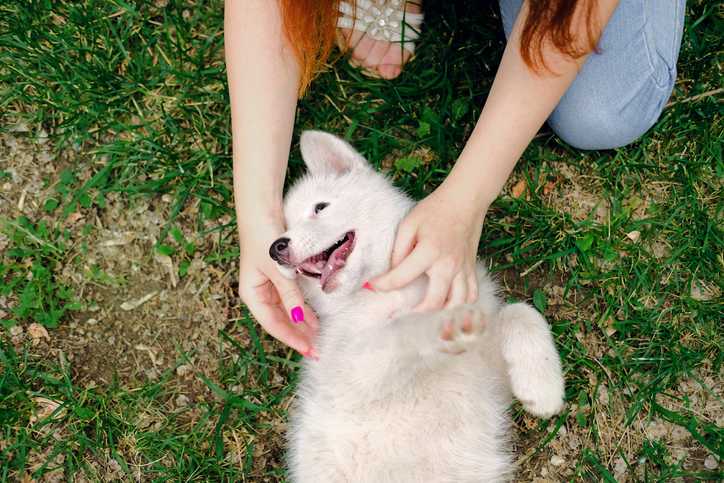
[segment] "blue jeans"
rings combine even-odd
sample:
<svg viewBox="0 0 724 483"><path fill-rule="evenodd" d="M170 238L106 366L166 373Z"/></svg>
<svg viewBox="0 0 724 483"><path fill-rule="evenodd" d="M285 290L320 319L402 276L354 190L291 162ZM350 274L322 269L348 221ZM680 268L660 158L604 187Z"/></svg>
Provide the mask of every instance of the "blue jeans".
<svg viewBox="0 0 724 483"><path fill-rule="evenodd" d="M682 38L686 0L621 0L599 41L599 54L595 52L591 54L567 91L548 119L548 124L559 137L572 146L582 149L609 149L624 146L636 140L653 126L671 95L676 78L676 66ZM506 37L509 37L523 0L499 0Z"/></svg>

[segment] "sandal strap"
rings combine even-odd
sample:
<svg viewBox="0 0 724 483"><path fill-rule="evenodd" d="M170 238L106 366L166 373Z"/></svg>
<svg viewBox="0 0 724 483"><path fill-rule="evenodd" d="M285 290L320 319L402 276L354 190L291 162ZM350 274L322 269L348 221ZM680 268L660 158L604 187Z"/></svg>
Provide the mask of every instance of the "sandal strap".
<svg viewBox="0 0 724 483"><path fill-rule="evenodd" d="M420 29L424 19L424 14L409 13L398 9L405 0L358 0L356 7L342 0L339 6L339 11L349 17L339 17L338 28L353 29L364 32L372 39L402 43L404 48L414 54L415 46L414 41L419 37ZM415 28L410 24L419 26Z"/></svg>

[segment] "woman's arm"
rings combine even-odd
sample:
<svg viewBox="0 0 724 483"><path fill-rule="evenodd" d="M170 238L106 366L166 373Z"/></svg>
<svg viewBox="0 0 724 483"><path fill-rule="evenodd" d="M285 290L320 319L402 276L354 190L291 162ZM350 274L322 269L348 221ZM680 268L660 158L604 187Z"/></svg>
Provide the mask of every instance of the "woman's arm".
<svg viewBox="0 0 724 483"><path fill-rule="evenodd" d="M520 33L526 18L528 1L526 0L516 21L489 96L471 136L447 179L414 209L401 225L393 252L391 271L370 281L375 290L387 291L402 287L425 272L430 279L425 297L415 310L431 310L477 300L478 289L475 267L476 252L486 212L499 193L520 156L550 114L574 79L588 56L572 59L544 45L542 53L550 72L534 73L522 60L520 54ZM597 19L600 34L615 10L618 0L598 0ZM582 36L586 36L585 23L582 19L574 24Z"/></svg>
<svg viewBox="0 0 724 483"><path fill-rule="evenodd" d="M304 303L303 298L295 282L281 275L268 253L271 243L286 231L282 205L282 194L294 123L299 80L298 65L285 46L278 2L274 0L228 0L225 7L225 45L232 118L235 205L241 246L239 291L242 299L262 326L274 337L303 353L310 351L317 328L315 315ZM294 324L290 314L297 306L303 309L304 321Z"/></svg>

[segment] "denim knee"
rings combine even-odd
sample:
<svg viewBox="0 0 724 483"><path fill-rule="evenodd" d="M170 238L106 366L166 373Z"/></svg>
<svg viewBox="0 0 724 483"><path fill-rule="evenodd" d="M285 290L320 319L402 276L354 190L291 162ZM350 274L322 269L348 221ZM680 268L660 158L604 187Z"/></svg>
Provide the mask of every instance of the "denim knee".
<svg viewBox="0 0 724 483"><path fill-rule="evenodd" d="M593 96L589 90L579 89L570 89L548 118L548 123L552 130L567 144L580 149L593 150L614 149L630 144L647 132L657 121L673 89L677 72L673 69L669 83L661 85L652 78L645 80L636 92L620 92L612 89L608 92L597 91Z"/></svg>
<svg viewBox="0 0 724 483"><path fill-rule="evenodd" d="M630 144L649 130L656 122L671 95L676 79L676 67L683 30L685 0L661 2L657 0L634 0L620 3L599 41L600 53L592 53L567 91L548 119L549 126L566 142L579 149L611 149Z"/></svg>
<svg viewBox="0 0 724 483"><path fill-rule="evenodd" d="M575 147L582 149L610 149L630 144L654 125L670 96L676 79L676 67L682 35L686 0L629 0L620 2L599 40L598 51L591 54L567 91L548 119L548 124L561 139ZM523 0L499 0L506 36L509 36Z"/></svg>

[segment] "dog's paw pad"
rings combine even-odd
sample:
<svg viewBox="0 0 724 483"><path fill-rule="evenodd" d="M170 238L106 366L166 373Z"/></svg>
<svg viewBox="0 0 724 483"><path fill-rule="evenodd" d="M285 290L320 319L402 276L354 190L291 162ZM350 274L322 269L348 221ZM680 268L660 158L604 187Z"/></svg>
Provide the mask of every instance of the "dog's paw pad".
<svg viewBox="0 0 724 483"><path fill-rule="evenodd" d="M485 331L485 322L482 314L478 309L471 305L463 305L447 310L440 313L442 328L440 332L440 337L442 340L441 350L448 353L459 354L466 351L471 343L481 334Z"/></svg>
<svg viewBox="0 0 724 483"><path fill-rule="evenodd" d="M562 412L564 405L564 401L559 398L552 398L547 400L532 400L521 401L524 409L531 414L542 419L548 419Z"/></svg>
<svg viewBox="0 0 724 483"><path fill-rule="evenodd" d="M514 394L522 404L525 410L535 416L546 419L560 413L563 409L565 396L564 381L562 375L551 369L547 374L540 371L533 377L519 377L512 379L512 389Z"/></svg>

